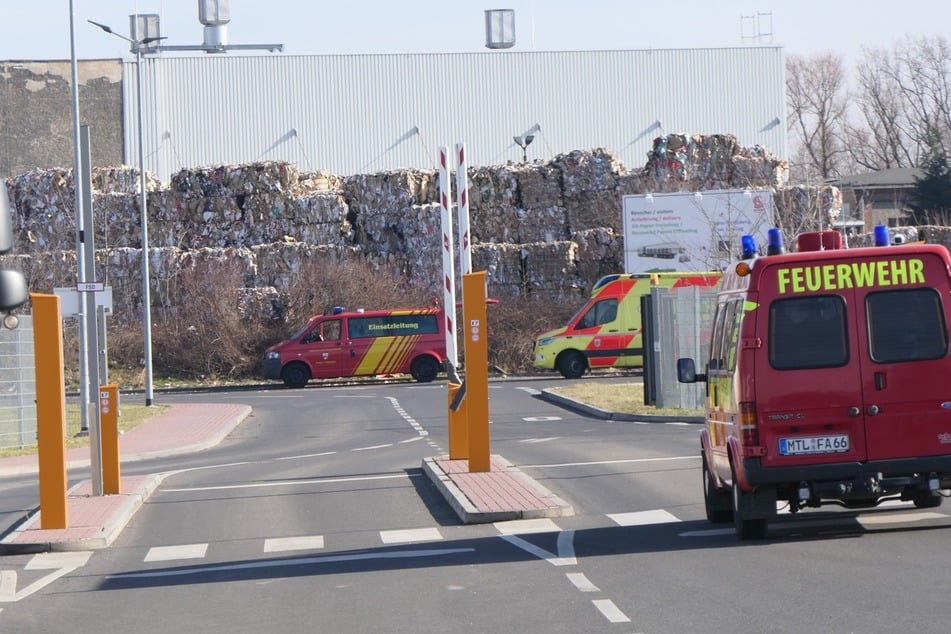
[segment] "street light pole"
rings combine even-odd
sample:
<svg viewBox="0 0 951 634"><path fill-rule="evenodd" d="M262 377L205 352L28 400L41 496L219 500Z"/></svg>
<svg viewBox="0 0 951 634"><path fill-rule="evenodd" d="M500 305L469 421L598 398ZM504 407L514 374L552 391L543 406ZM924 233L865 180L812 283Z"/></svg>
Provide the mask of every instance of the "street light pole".
<svg viewBox="0 0 951 634"><path fill-rule="evenodd" d="M143 133L143 110L141 64L141 46L164 38L154 37L138 39L137 34L135 39L126 37L113 31L109 26L88 20L92 24L107 32L131 43L135 56L136 72L137 127L139 174L140 213L142 260L143 325L144 331L145 395L145 405L151 407L153 400L152 345L150 299L150 280L147 203Z"/></svg>

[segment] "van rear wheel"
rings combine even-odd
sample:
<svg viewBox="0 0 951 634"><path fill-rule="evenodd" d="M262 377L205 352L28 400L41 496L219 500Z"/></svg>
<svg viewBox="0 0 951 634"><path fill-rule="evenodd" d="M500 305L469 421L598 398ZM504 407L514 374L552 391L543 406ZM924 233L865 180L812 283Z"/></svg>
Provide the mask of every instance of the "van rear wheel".
<svg viewBox="0 0 951 634"><path fill-rule="evenodd" d="M581 377L587 369L587 363L584 355L577 351L568 351L563 353L558 359L557 364L557 368L564 378L569 379L576 379Z"/></svg>
<svg viewBox="0 0 951 634"><path fill-rule="evenodd" d="M731 498L729 492L724 490L720 490L716 487L706 461L701 451L703 488L705 505L706 517L709 522L714 523L725 523L730 522L733 518L733 510Z"/></svg>
<svg viewBox="0 0 951 634"><path fill-rule="evenodd" d="M426 355L417 358L412 362L410 370L411 374L416 381L422 383L431 382L437 377L439 370L439 363L432 356Z"/></svg>
<svg viewBox="0 0 951 634"><path fill-rule="evenodd" d="M733 516L736 534L738 538L743 541L765 539L767 531L767 519L763 518L751 518L747 517L742 509L744 505L744 498L749 495L739 487L738 480L734 469L732 473L732 498Z"/></svg>
<svg viewBox="0 0 951 634"><path fill-rule="evenodd" d="M289 388L301 388L305 386L311 377L308 367L304 363L295 362L287 365L283 368L281 375L285 386Z"/></svg>

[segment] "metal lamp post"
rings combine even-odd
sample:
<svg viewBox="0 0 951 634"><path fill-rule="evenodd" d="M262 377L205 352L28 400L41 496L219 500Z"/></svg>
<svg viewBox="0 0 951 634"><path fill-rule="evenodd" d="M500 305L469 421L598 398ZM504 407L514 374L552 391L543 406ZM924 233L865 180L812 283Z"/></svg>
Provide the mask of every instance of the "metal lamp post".
<svg viewBox="0 0 951 634"><path fill-rule="evenodd" d="M150 303L149 245L148 240L147 196L146 191L143 131L141 64L141 49L143 45L163 39L162 37L149 37L141 39L130 38L115 32L109 26L88 20L92 24L106 32L129 42L135 55L136 65L137 128L139 169L140 218L141 228L143 303L143 325L145 334L144 351L145 375L145 406L151 406L153 399L152 345Z"/></svg>

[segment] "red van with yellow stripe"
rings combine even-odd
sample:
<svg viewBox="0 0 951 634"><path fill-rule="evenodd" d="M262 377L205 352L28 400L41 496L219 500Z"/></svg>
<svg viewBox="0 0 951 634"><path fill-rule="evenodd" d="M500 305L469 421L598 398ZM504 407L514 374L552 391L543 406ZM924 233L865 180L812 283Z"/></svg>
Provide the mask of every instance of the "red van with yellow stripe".
<svg viewBox="0 0 951 634"><path fill-rule="evenodd" d="M663 272L650 274L614 274L603 277L594 285L590 299L575 313L566 326L538 335L533 344L533 363L536 368L559 371L565 378L579 378L591 368L610 368L642 367L643 363L643 351L640 301L642 296L650 293L652 287L673 289L692 286L713 287L719 283L721 276L720 272L702 273Z"/></svg>
<svg viewBox="0 0 951 634"><path fill-rule="evenodd" d="M410 374L419 382L432 382L444 366L446 355L445 321L443 311L437 308L358 311L349 312L340 308L327 315L313 316L304 327L289 339L268 349L263 362L263 374L266 379L281 380L289 387L304 387L310 379L368 376L386 374Z"/></svg>

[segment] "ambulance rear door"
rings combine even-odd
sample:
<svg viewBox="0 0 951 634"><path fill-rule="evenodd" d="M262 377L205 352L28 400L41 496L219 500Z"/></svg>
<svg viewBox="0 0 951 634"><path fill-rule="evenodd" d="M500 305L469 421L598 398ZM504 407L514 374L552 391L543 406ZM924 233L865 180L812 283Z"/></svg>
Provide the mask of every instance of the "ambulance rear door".
<svg viewBox="0 0 951 634"><path fill-rule="evenodd" d="M863 335L860 339L863 402L861 415L865 421L868 460L876 460L946 454L951 453L951 358L948 354L948 312L949 290L947 254L941 248L926 246L881 248L881 256L864 265L863 275L875 284L856 287L857 327Z"/></svg>

